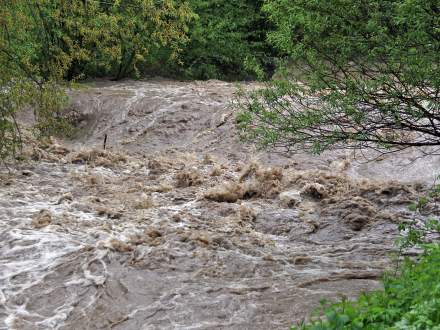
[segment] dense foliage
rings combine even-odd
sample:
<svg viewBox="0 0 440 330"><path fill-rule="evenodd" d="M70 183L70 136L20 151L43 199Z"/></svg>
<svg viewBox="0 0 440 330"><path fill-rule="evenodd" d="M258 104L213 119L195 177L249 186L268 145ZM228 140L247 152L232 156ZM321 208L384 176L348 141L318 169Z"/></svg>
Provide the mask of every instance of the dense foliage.
<svg viewBox="0 0 440 330"><path fill-rule="evenodd" d="M285 55L286 63L283 79L274 82L265 89L248 95L241 103L242 112L239 121L250 137L265 145L283 146L293 151L306 149L318 152L330 147L364 147L397 148L409 146L436 146L440 145L440 45L440 3L436 0L346 0L320 1L298 0L271 0L263 7L276 27L269 37L270 41Z"/></svg>
<svg viewBox="0 0 440 330"><path fill-rule="evenodd" d="M36 124L36 134L49 134L62 130L66 127L59 115L65 100L57 82L61 78L66 66L66 57L55 49L47 46L45 36L38 32L42 21L36 14L30 12L24 2L16 1L1 1L0 6L0 137L0 160L11 155L15 155L21 146L22 136L16 117L17 112L25 108L32 108ZM44 55L50 53L54 54L50 57Z"/></svg>
<svg viewBox="0 0 440 330"><path fill-rule="evenodd" d="M150 74L157 74L189 79L212 79L235 80L263 78L269 77L275 69L276 53L274 49L267 41L267 33L272 26L262 8L264 0L253 1L249 0L236 1L214 0L187 0L196 17L189 26L188 33L188 42L183 44L178 61L170 60L168 47L161 47L154 50L150 55L148 64L143 71Z"/></svg>
<svg viewBox="0 0 440 330"><path fill-rule="evenodd" d="M202 79L210 78L227 79L240 79L253 77L257 74L262 76L273 68L273 52L266 40L266 34L269 29L269 24L261 10L264 0L254 1L250 0L236 1L212 0L190 0L190 4L199 17L192 25L190 31L190 41L184 49L181 57L183 64L183 74L188 77Z"/></svg>
<svg viewBox="0 0 440 330"><path fill-rule="evenodd" d="M179 45L186 41L187 24L192 20L194 16L187 3L171 0L158 1L150 0L103 1L97 0L77 1L40 0L36 1L2 1L2 10L13 17L20 15L26 23L21 29L22 35L6 35L10 53L15 56L16 47L28 47L27 55L32 57L30 63L39 67L41 76L46 78L55 74L59 77L69 79L100 76L111 76L117 79L139 73L139 68L148 56L151 49L160 46L169 46L174 56L179 49ZM3 32L7 34L13 22L4 21Z"/></svg>

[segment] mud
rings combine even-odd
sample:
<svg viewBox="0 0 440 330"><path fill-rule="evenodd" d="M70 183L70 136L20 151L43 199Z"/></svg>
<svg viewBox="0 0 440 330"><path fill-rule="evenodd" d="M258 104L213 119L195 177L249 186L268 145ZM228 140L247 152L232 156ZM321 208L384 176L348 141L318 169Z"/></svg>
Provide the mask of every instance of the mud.
<svg viewBox="0 0 440 330"><path fill-rule="evenodd" d="M155 80L119 83L97 82L80 91L71 91L72 103L68 110L77 127L76 138L67 141L55 140L44 146L28 143L25 162L9 170L2 168L0 177L0 329L284 329L306 317L322 298L354 297L363 291L381 288L378 280L384 271L392 266L389 256L397 233L397 222L413 217L405 208L433 179L439 160L434 157L421 159L412 151L367 163L349 152L333 152L318 156L303 155L287 156L263 152L241 142L234 128L234 117L228 104L235 90L235 85L216 81L190 83ZM105 133L108 137L106 150L102 150ZM411 166L398 167L409 160L413 160Z"/></svg>

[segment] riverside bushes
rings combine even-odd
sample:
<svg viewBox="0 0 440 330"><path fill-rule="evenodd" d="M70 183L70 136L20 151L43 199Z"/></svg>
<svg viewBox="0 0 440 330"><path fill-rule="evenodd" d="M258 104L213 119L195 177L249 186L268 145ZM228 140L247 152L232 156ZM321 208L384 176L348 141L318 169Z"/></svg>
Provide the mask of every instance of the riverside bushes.
<svg viewBox="0 0 440 330"><path fill-rule="evenodd" d="M401 267L398 275L388 275L383 280L384 290L361 295L355 302L346 300L332 304L324 303L320 314L323 314L324 318L310 323L292 327L292 330L332 330L341 329L354 330L369 329L373 330L394 329L440 329L440 244L425 245L423 256L417 261L406 260Z"/></svg>

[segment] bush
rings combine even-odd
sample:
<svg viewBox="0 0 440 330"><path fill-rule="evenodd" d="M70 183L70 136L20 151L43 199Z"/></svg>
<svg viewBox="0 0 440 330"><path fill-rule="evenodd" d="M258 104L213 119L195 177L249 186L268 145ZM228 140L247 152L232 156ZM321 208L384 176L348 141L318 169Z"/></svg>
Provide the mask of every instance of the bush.
<svg viewBox="0 0 440 330"><path fill-rule="evenodd" d="M398 276L389 275L384 278L384 291L373 292L361 295L355 302L346 300L333 304L323 303L324 319L314 321L309 324L302 324L291 329L314 330L324 330L348 329L353 330L372 329L440 329L440 244L426 245L424 253L417 262L407 259L400 269Z"/></svg>

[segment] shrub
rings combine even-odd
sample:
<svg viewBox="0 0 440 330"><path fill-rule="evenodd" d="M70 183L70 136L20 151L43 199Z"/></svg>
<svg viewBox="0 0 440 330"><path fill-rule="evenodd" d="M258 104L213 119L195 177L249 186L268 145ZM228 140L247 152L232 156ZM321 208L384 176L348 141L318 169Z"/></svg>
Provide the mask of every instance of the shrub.
<svg viewBox="0 0 440 330"><path fill-rule="evenodd" d="M324 319L316 320L308 324L292 327L292 329L313 330L324 330L348 329L352 330L371 329L440 329L440 245L434 244L425 246L425 251L417 262L407 259L402 266L397 276L389 275L384 278L384 291L373 292L361 295L355 302L346 300L333 304L323 303Z"/></svg>

